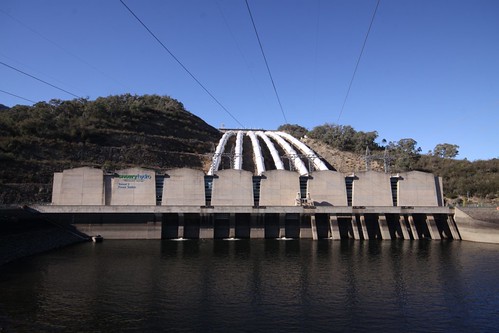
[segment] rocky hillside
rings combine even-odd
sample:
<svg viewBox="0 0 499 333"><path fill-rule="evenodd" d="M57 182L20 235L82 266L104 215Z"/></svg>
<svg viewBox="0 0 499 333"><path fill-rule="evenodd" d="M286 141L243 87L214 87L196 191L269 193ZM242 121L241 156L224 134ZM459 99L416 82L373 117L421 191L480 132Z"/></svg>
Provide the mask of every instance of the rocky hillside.
<svg viewBox="0 0 499 333"><path fill-rule="evenodd" d="M364 156L353 152L340 151L339 149L334 148L327 144L318 140L310 138L303 138L302 141L308 145L312 149L324 159L329 162L336 171L345 173L362 171L366 171L366 164ZM371 170L378 171L384 171L383 162L381 161L372 161L370 165Z"/></svg>
<svg viewBox="0 0 499 333"><path fill-rule="evenodd" d="M51 183L54 172L81 166L92 166L112 170L135 166L143 167L159 171L176 167L188 167L202 169L209 157L206 153L211 151L220 138L220 133L201 119L185 110L181 103L168 97L154 95L134 96L128 94L98 99L94 101L82 100L40 102L31 107L27 106L17 106L0 111L0 162L2 166L0 170L0 203L41 202L50 202Z"/></svg>

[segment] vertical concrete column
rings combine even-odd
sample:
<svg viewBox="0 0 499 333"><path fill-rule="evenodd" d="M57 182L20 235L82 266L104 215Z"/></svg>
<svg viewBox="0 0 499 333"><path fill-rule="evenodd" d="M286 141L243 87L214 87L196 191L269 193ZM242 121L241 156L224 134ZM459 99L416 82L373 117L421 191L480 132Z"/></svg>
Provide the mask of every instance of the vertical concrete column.
<svg viewBox="0 0 499 333"><path fill-rule="evenodd" d="M359 221L357 221L360 227L360 231L362 234L360 235L361 239L369 240L369 237L366 226L365 217L364 215L360 215L360 217Z"/></svg>
<svg viewBox="0 0 499 333"><path fill-rule="evenodd" d="M450 230L452 236L454 240L460 240L461 238L459 232L453 219L451 215L449 215L447 219L448 226Z"/></svg>
<svg viewBox="0 0 499 333"><path fill-rule="evenodd" d="M412 233L412 238L416 240L419 239L419 236L415 225L413 216L411 215L408 216L408 221L410 229L411 235Z"/></svg>
<svg viewBox="0 0 499 333"><path fill-rule="evenodd" d="M236 218L235 213L230 213L229 220L229 238L235 238L235 220Z"/></svg>
<svg viewBox="0 0 499 333"><path fill-rule="evenodd" d="M183 213L180 213L178 219L178 238L180 239L184 238L184 233L185 217Z"/></svg>
<svg viewBox="0 0 499 333"><path fill-rule="evenodd" d="M279 238L282 238L286 237L285 226L285 213L279 213Z"/></svg>
<svg viewBox="0 0 499 333"><path fill-rule="evenodd" d="M340 240L341 238L339 228L338 220L336 215L332 214L329 216L329 220L330 234L332 239L335 240Z"/></svg>
<svg viewBox="0 0 499 333"><path fill-rule="evenodd" d="M429 229L431 239L436 239L440 240L441 239L440 234L433 215L428 214L426 217L426 222L428 226L428 231Z"/></svg>
<svg viewBox="0 0 499 333"><path fill-rule="evenodd" d="M390 240L391 238L389 229L385 214L379 214L378 219L379 226L381 234L382 239Z"/></svg>
<svg viewBox="0 0 499 333"><path fill-rule="evenodd" d="M403 215L399 217L399 224L401 235L403 239L411 239L409 233L407 229L406 221Z"/></svg>
<svg viewBox="0 0 499 333"><path fill-rule="evenodd" d="M354 239L360 239L359 232L358 224L357 222L357 218L354 214L351 221L352 227L352 229L353 235L352 235Z"/></svg>
<svg viewBox="0 0 499 333"><path fill-rule="evenodd" d="M311 228L312 236L313 240L317 240L318 238L317 233L317 229L315 215L311 215Z"/></svg>

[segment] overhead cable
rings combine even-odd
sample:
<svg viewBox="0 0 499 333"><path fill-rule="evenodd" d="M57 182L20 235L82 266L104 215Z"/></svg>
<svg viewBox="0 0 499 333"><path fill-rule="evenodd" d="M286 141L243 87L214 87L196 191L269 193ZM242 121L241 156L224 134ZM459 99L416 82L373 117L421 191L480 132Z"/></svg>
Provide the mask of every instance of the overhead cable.
<svg viewBox="0 0 499 333"><path fill-rule="evenodd" d="M39 78L25 72L16 68L5 63L0 61L0 64L3 65L20 73L41 82L54 88L64 92L77 98L83 98L66 90L52 84Z"/></svg>
<svg viewBox="0 0 499 333"><path fill-rule="evenodd" d="M282 113L284 119L286 123L288 123L282 104L272 75L270 69L267 59L265 55L263 47L255 24L251 10L249 5L248 0L245 0L249 15L256 35L260 48L262 55L264 59L269 76L272 83L275 94Z"/></svg>
<svg viewBox="0 0 499 333"><path fill-rule="evenodd" d="M360 52L353 74L348 87L347 92L342 105L338 118L337 122L339 123L340 118L342 114L347 100L354 80L360 61L370 33L376 14L377 11L381 0L378 0L372 16L371 21L364 40L363 45Z"/></svg>
<svg viewBox="0 0 499 333"><path fill-rule="evenodd" d="M82 58L82 57L75 54L66 49L54 41L48 38L39 32L21 21L4 10L0 9L0 12L9 17L16 22L41 38L47 41L55 46L67 54L78 60L102 75L103 76L113 81L118 84L124 88L130 90L130 88L113 78L108 75Z"/></svg>
<svg viewBox="0 0 499 333"><path fill-rule="evenodd" d="M119 0L122 4L132 15L148 32L163 48L191 77L219 106L233 119L243 128L245 128L243 124L219 101L188 69L161 41L147 26L132 10L132 9L127 6L123 0Z"/></svg>
<svg viewBox="0 0 499 333"><path fill-rule="evenodd" d="M0 89L0 92L4 93L17 98L30 102L34 104L38 102L36 102L34 101L24 97L22 97L18 95L5 91Z"/></svg>

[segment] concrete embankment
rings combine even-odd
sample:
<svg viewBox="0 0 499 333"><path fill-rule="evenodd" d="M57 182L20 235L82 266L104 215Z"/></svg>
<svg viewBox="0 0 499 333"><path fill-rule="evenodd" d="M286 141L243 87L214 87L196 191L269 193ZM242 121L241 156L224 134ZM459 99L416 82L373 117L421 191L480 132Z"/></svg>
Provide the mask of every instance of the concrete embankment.
<svg viewBox="0 0 499 333"><path fill-rule="evenodd" d="M493 243L499 244L499 211L495 208L455 208L455 213L454 218L462 240L478 242Z"/></svg>
<svg viewBox="0 0 499 333"><path fill-rule="evenodd" d="M29 213L20 208L2 208L0 211L0 265L7 263L20 258L59 248L87 240L86 235L81 234L73 227L69 225L60 225L52 223Z"/></svg>

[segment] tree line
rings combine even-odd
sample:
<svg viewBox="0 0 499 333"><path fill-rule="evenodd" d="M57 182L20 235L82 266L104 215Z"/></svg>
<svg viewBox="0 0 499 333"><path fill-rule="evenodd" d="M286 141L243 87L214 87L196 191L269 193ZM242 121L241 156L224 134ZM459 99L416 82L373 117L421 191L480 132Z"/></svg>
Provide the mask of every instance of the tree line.
<svg viewBox="0 0 499 333"><path fill-rule="evenodd" d="M451 143L439 143L433 149L424 154L414 138L404 138L397 141L387 141L383 139L378 143L378 131L367 132L357 131L351 126L326 123L327 124L315 126L311 131L297 124L284 124L277 129L286 132L299 139L305 137L311 138L322 142L335 149L361 154L371 153L386 156L391 172L399 172L415 170L430 172L443 178L445 193L448 198L455 199L461 197L478 197L493 200L499 198L499 159L493 159L485 161L479 161L455 160L459 153L459 146Z"/></svg>

